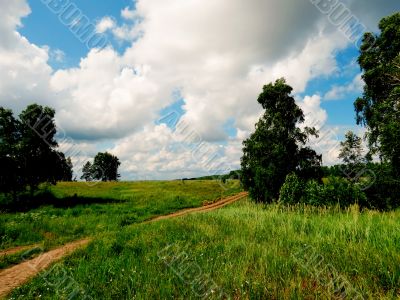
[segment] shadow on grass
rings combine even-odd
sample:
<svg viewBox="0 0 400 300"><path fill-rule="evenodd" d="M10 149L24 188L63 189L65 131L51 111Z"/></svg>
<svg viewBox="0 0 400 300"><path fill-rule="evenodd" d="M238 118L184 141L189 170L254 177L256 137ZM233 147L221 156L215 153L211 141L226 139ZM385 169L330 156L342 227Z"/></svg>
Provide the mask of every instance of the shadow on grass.
<svg viewBox="0 0 400 300"><path fill-rule="evenodd" d="M55 197L50 191L42 191L32 196L30 195L23 195L19 196L18 200L12 201L9 199L0 199L0 211L12 213L13 212L26 212L38 208L42 206L52 206L58 208L71 208L79 205L102 204L119 203L123 203L127 200L110 199L102 198L81 197L75 194L74 196L59 198Z"/></svg>

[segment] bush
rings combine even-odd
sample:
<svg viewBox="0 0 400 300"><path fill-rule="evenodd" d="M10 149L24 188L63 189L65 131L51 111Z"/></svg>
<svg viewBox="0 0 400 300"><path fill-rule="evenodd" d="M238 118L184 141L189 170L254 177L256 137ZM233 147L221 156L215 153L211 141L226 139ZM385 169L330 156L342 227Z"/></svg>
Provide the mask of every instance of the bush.
<svg viewBox="0 0 400 300"><path fill-rule="evenodd" d="M306 183L302 200L302 202L311 205L317 206L328 205L324 190L324 184L320 184L316 181L315 180L311 180Z"/></svg>
<svg viewBox="0 0 400 300"><path fill-rule="evenodd" d="M385 176L385 174L377 174L376 178L374 182L365 192L367 196L367 205L369 208L381 210L388 210L400 207L400 181L396 180L389 176Z"/></svg>
<svg viewBox="0 0 400 300"><path fill-rule="evenodd" d="M361 206L365 206L367 202L366 196L359 186L341 177L328 177L325 184L319 184L316 180L311 180L305 183L294 174L291 174L287 176L286 180L281 189L280 194L280 200L282 203L289 204L303 203L316 206L320 206L324 205L328 206L333 205L338 205L342 207L346 207L356 203L360 204Z"/></svg>
<svg viewBox="0 0 400 300"><path fill-rule="evenodd" d="M321 186L321 195L322 199L319 199L320 204L327 205L339 205L343 207L349 206L356 203L362 206L366 205L366 196L358 184L353 183L346 179L339 177L334 177L332 176L328 178L327 183ZM307 193L307 187L306 190Z"/></svg>
<svg viewBox="0 0 400 300"><path fill-rule="evenodd" d="M281 203L288 204L293 204L300 203L304 194L305 182L301 179L296 175L296 174L292 173L288 175L287 175L286 179L280 190L280 195L279 200Z"/></svg>

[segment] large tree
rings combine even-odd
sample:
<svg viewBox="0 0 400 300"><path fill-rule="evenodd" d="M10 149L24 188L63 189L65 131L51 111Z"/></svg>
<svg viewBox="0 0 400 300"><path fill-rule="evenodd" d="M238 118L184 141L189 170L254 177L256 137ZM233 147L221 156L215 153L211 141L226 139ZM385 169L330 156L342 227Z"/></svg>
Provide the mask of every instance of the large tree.
<svg viewBox="0 0 400 300"><path fill-rule="evenodd" d="M18 163L18 141L20 140L19 123L14 117L13 112L0 106L0 179L0 192L7 193L12 193L15 199L17 192L23 189L23 183L21 182L20 171L20 166Z"/></svg>
<svg viewBox="0 0 400 300"><path fill-rule="evenodd" d="M1 168L0 175L1 179L0 188L0 192L7 193L12 193L15 199L18 192L22 191L29 187L31 194L36 190L40 183L48 182L53 184L60 180L69 180L72 176L72 164L70 160L66 159L63 153L57 151L58 144L55 139L56 129L54 117L56 112L50 108L35 104L28 106L20 115L18 120L14 118L12 111L0 107L0 152Z"/></svg>
<svg viewBox="0 0 400 300"><path fill-rule="evenodd" d="M367 135L371 152L371 154L379 154L382 160L390 163L395 174L400 175L400 12L381 20L379 24L380 34L366 33L361 48L361 52L358 61L363 72L363 79L365 83L363 97L356 100L354 105L357 115L357 122L367 127L368 131Z"/></svg>
<svg viewBox="0 0 400 300"><path fill-rule="evenodd" d="M243 150L244 154L241 160L242 172L242 181L245 188L249 191L252 198L259 202L270 202L274 199L278 198L279 191L286 177L290 173L295 172L305 179L319 176L321 157L317 155L315 151L305 146L310 135L317 136L317 131L313 128L305 127L303 130L298 126L305 121L303 112L296 103L292 95L292 87L286 84L285 79L279 79L273 84L269 84L263 87L263 91L259 96L258 101L266 111L258 122L254 133L245 141Z"/></svg>

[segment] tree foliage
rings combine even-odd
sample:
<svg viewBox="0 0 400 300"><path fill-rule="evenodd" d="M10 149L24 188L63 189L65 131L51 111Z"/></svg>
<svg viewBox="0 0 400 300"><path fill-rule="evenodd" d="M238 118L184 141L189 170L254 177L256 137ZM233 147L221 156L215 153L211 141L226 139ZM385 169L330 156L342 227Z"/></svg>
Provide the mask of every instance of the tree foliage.
<svg viewBox="0 0 400 300"><path fill-rule="evenodd" d="M107 181L116 181L120 178L120 174L118 173L118 169L121 163L117 157L107 152L103 153L99 153L95 156L93 164L90 162L88 162L83 166L81 179L88 181L96 180Z"/></svg>
<svg viewBox="0 0 400 300"><path fill-rule="evenodd" d="M89 182L93 180L92 171L92 165L90 161L89 161L87 162L86 162L82 169L82 174L81 179L86 181Z"/></svg>
<svg viewBox="0 0 400 300"><path fill-rule="evenodd" d="M340 143L341 147L341 148L340 152L338 157L342 159L344 163L354 166L363 163L364 159L362 154L363 150L362 145L362 139L355 134L351 131L350 131L346 133L345 137L345 141L344 141Z"/></svg>
<svg viewBox="0 0 400 300"><path fill-rule="evenodd" d="M252 198L259 202L270 202L274 199L278 198L280 188L284 182L287 175L294 172L305 178L313 178L319 177L321 158L315 151L305 146L310 136L317 136L317 131L313 128L305 127L303 130L298 126L305 121L303 111L299 108L291 94L293 89L286 83L285 79L279 79L273 84L269 84L263 87L263 91L259 96L258 101L265 110L264 114L256 125L255 133L251 134L250 138L244 141L243 156L241 160L242 172L242 182L245 188L249 191Z"/></svg>
<svg viewBox="0 0 400 300"><path fill-rule="evenodd" d="M106 181L116 181L120 178L120 174L118 173L118 169L121 164L117 157L107 152L103 153L99 153L95 156L93 166L92 165L93 173L93 178L97 180Z"/></svg>
<svg viewBox="0 0 400 300"><path fill-rule="evenodd" d="M340 205L342 208L356 203L362 206L367 206L366 194L361 190L360 186L344 178L340 177L330 176L325 179L325 183L320 183L314 180L304 181L295 174L289 174L286 178L285 182L282 186L280 193L280 203L292 205L300 203L317 206L321 206Z"/></svg>
<svg viewBox="0 0 400 300"><path fill-rule="evenodd" d="M358 61L363 72L363 79L365 83L363 97L356 100L354 105L357 115L357 123L364 125L368 128L368 138L370 149L372 154L376 153L380 155L383 160L391 163L394 173L400 176L400 13L395 14L382 19L379 25L380 34L376 35L369 33L365 34Z"/></svg>
<svg viewBox="0 0 400 300"><path fill-rule="evenodd" d="M339 158L343 160L344 164L342 167L342 172L344 172L348 179L354 179L359 180L358 175L364 166L366 161L363 155L362 139L351 131L348 131L345 136L345 140L340 143L341 147L339 155Z"/></svg>
<svg viewBox="0 0 400 300"><path fill-rule="evenodd" d="M20 176L21 171L18 163L19 155L17 145L20 138L20 133L18 129L20 123L13 117L13 111L0 107L0 176L0 192L7 193L13 193L14 197L17 192L21 189L22 185Z"/></svg>
<svg viewBox="0 0 400 300"><path fill-rule="evenodd" d="M19 115L19 119L14 118L13 111L0 107L0 160L1 164L0 179L0 192L7 193L12 193L15 199L18 192L24 191L28 186L32 193L42 183L47 182L53 184L61 180L72 180L72 164L71 160L66 159L63 153L57 151L58 145L55 139L56 131L56 127L54 117L56 112L50 108L34 104L29 106Z"/></svg>

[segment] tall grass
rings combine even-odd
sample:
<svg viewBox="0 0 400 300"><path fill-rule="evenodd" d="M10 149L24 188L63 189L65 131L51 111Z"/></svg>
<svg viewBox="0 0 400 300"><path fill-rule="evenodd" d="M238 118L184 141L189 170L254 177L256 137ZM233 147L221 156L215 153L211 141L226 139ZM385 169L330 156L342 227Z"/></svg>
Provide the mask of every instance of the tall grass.
<svg viewBox="0 0 400 300"><path fill-rule="evenodd" d="M81 294L97 299L194 299L206 297L213 299L225 298L238 299L352 299L395 299L400 297L400 211L384 213L369 211L360 212L356 206L346 210L315 208L305 206L291 207L256 205L246 200L237 204L209 213L188 215L180 218L165 220L148 224L134 224L98 237L88 248L77 252L63 262L61 266L75 282ZM49 272L13 293L13 299L59 299L67 296L72 291L61 285L51 284L58 281L58 272Z"/></svg>

